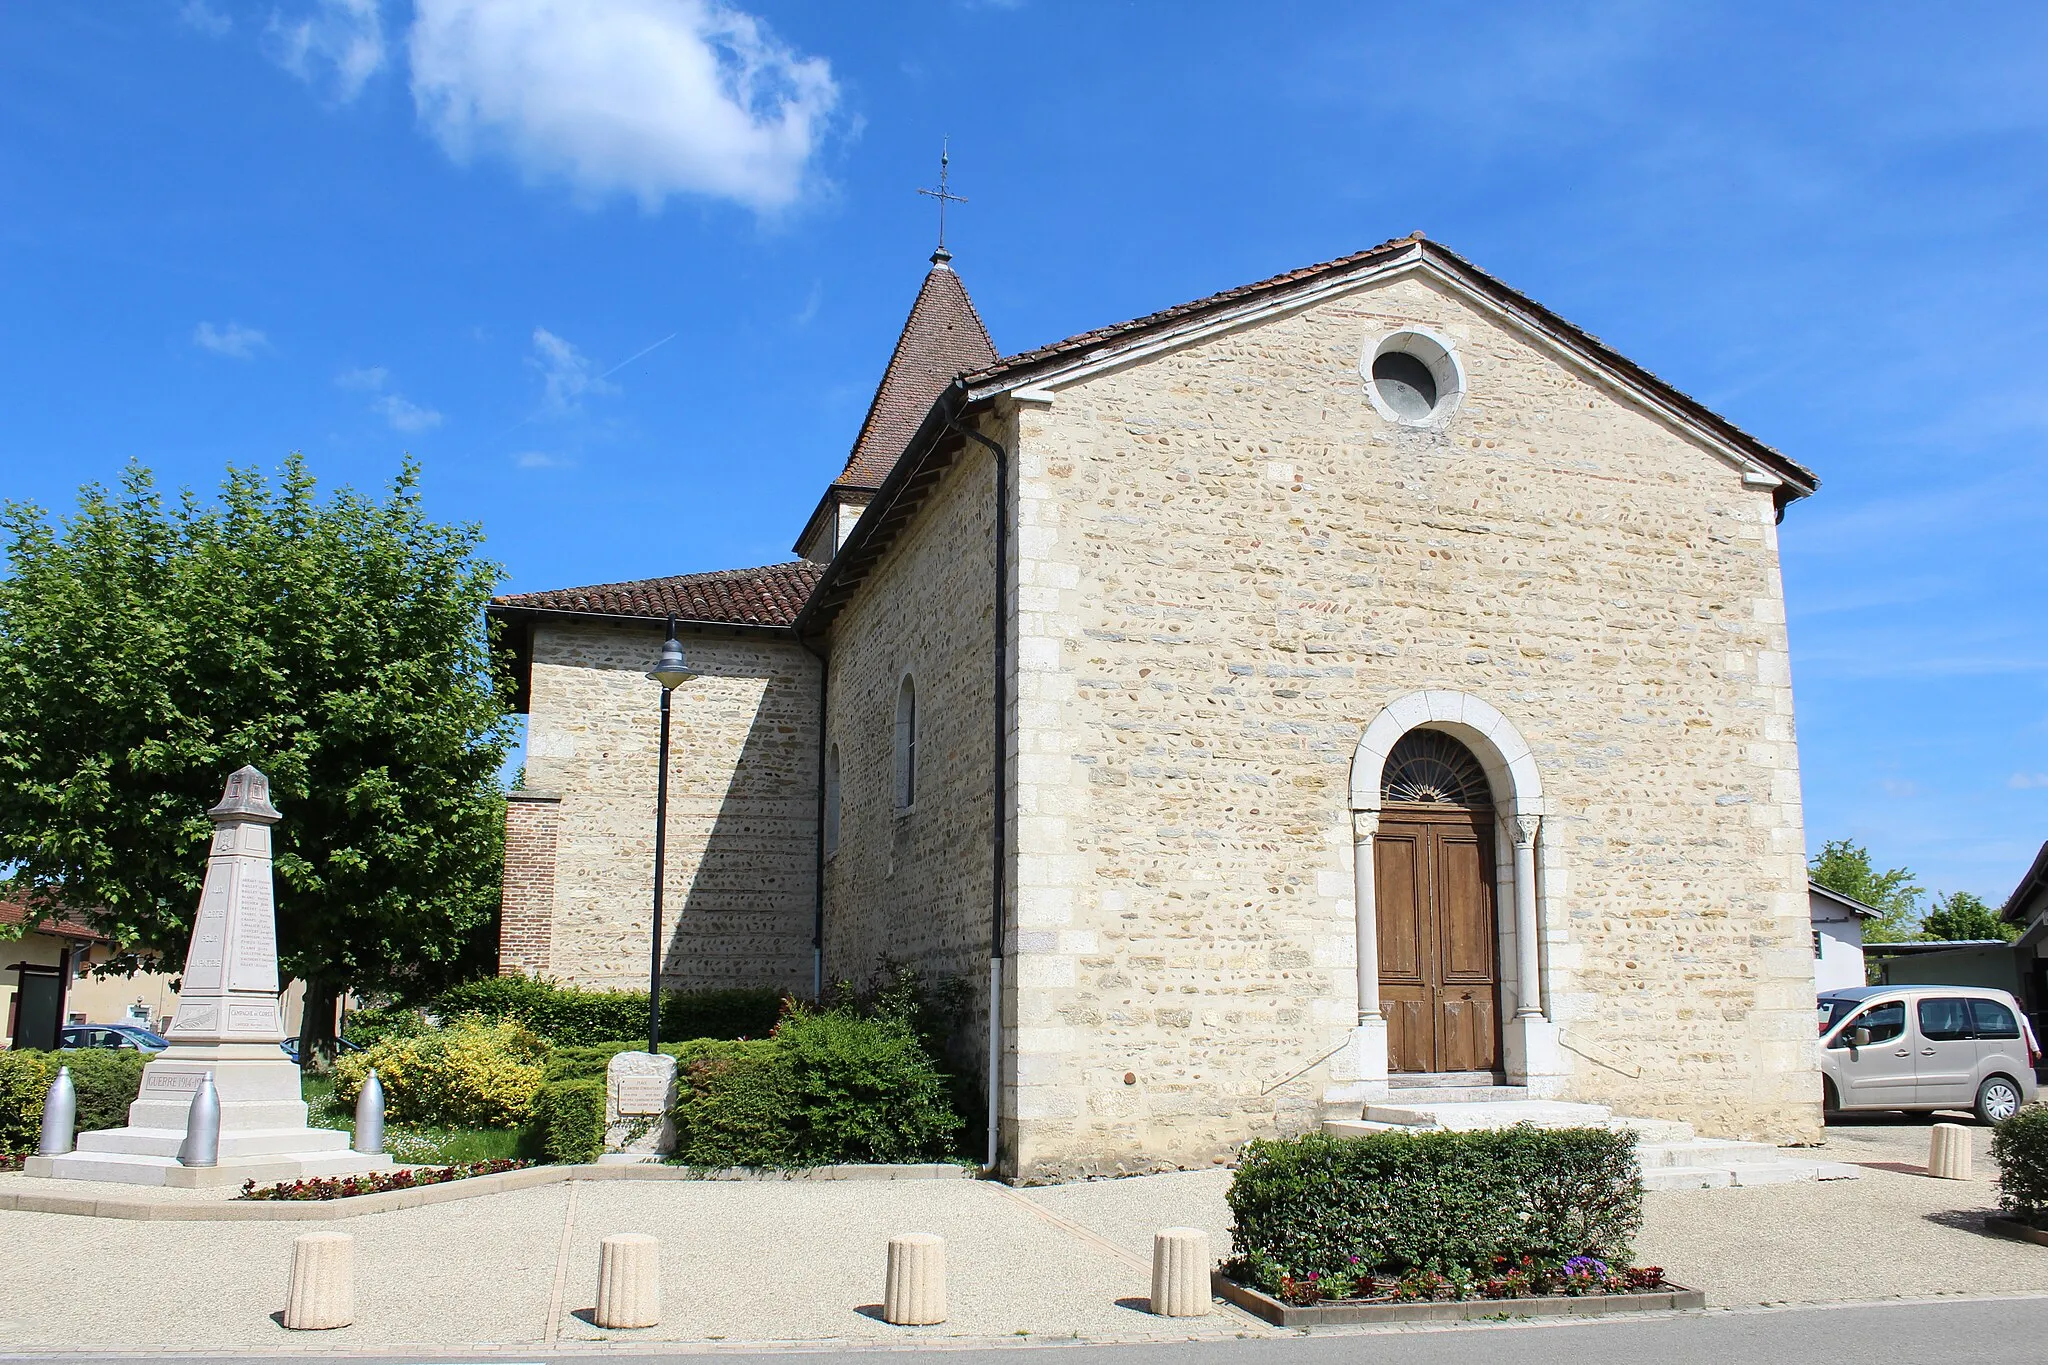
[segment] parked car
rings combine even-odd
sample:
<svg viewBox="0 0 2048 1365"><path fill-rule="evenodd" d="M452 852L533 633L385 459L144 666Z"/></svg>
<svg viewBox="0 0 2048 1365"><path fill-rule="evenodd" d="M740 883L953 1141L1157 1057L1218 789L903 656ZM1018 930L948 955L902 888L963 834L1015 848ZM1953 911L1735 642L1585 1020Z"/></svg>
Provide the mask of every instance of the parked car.
<svg viewBox="0 0 2048 1365"><path fill-rule="evenodd" d="M285 1038L279 1045L289 1059L296 1064L299 1060L300 1039L296 1036ZM344 1038L336 1039L337 1045L337 1053L355 1052L365 1050L358 1045Z"/></svg>
<svg viewBox="0 0 2048 1365"><path fill-rule="evenodd" d="M150 1053L162 1051L170 1046L168 1040L152 1031L136 1025L117 1024L113 1025L68 1025L61 1030L59 1047L68 1049L100 1048L137 1050Z"/></svg>
<svg viewBox="0 0 2048 1365"><path fill-rule="evenodd" d="M2036 1064L2041 1054L2031 1026L2008 991L1978 987L1916 985L1854 988L1827 992L1818 996L1825 1110L1829 1111L1971 1109L1986 1123L2000 1122L2037 1097Z"/></svg>

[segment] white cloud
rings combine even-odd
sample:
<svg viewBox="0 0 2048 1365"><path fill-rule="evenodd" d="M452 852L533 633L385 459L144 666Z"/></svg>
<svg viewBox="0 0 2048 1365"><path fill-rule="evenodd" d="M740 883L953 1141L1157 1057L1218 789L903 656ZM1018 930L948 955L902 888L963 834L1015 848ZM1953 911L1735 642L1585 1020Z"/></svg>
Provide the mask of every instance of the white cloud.
<svg viewBox="0 0 2048 1365"><path fill-rule="evenodd" d="M189 27L209 37L216 38L224 37L232 28L232 21L227 15L215 9L205 0L185 0L178 11L180 20Z"/></svg>
<svg viewBox="0 0 2048 1365"><path fill-rule="evenodd" d="M268 344L265 332L233 322L220 326L203 321L195 327L192 337L194 344L218 354L238 359L251 359L256 351Z"/></svg>
<svg viewBox="0 0 2048 1365"><path fill-rule="evenodd" d="M825 59L801 56L778 41L755 17L714 0L418 0L409 42L412 92L421 117L452 158L464 161L480 149L501 152L533 178L559 176L593 199L624 191L652 210L672 195L697 194L729 199L763 212L785 208L798 200L839 91Z"/></svg>
<svg viewBox="0 0 2048 1365"><path fill-rule="evenodd" d="M311 86L331 82L333 96L342 104L353 100L385 62L386 54L380 0L317 0L312 9L293 20L274 13L268 29L273 55L280 65Z"/></svg>
<svg viewBox="0 0 2048 1365"><path fill-rule="evenodd" d="M389 372L383 367L363 367L343 370L336 378L337 387L372 394L371 410L384 417L393 429L401 432L414 433L438 427L445 421L442 413L415 403L389 387Z"/></svg>
<svg viewBox="0 0 2048 1365"><path fill-rule="evenodd" d="M595 363L571 343L541 327L535 327L532 339L534 354L527 363L541 372L544 384L543 406L545 411L555 416L578 412L582 396L615 393L619 390L596 371Z"/></svg>
<svg viewBox="0 0 2048 1365"><path fill-rule="evenodd" d="M527 450L513 456L513 463L520 469L544 469L573 467L574 461L538 450Z"/></svg>
<svg viewBox="0 0 2048 1365"><path fill-rule="evenodd" d="M2008 782L2008 787L2015 790L2027 790L2048 789L2048 773L2014 772Z"/></svg>

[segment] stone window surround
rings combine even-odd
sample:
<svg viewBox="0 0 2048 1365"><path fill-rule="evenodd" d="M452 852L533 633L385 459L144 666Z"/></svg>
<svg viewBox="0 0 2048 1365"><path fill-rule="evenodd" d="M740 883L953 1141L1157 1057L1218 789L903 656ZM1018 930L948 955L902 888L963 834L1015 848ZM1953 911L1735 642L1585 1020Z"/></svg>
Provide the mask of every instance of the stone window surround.
<svg viewBox="0 0 2048 1365"><path fill-rule="evenodd" d="M1503 954L1503 1005L1513 1011L1503 1022L1504 1066L1510 1082L1529 1086L1532 1094L1553 1093L1562 1086L1564 1066L1557 1030L1545 1006L1549 986L1541 953L1543 926L1555 920L1546 912L1539 875L1538 844L1545 808L1541 780L1530 746L1511 722L1481 698L1453 690L1433 689L1411 693L1390 704L1365 728L1354 755L1349 786L1352 817L1358 1025L1354 1030L1349 1062L1355 1084L1342 1088L1342 1098L1383 1096L1388 1088L1387 1023L1380 1007L1374 844L1382 809L1381 776L1388 753L1403 735L1417 728L1438 729L1465 744L1480 762L1494 796L1497 819L1497 903L1512 908L1502 919Z"/></svg>
<svg viewBox="0 0 2048 1365"><path fill-rule="evenodd" d="M835 741L827 746L823 779L824 810L822 832L823 857L829 861L837 855L842 840L843 828L841 762L839 746Z"/></svg>
<svg viewBox="0 0 2048 1365"><path fill-rule="evenodd" d="M1439 427L1458 411L1467 390L1467 377L1454 340L1424 326L1404 325L1369 339L1362 351L1358 367L1369 401L1381 417L1396 425L1419 428ZM1390 350L1406 351L1428 367L1437 383L1438 401L1429 414L1418 419L1401 416L1380 394L1372 372L1375 359ZM1410 337L1423 342L1421 346L1404 345Z"/></svg>
<svg viewBox="0 0 2048 1365"><path fill-rule="evenodd" d="M913 674L906 670L900 677L896 695L892 757L893 811L898 816L907 815L915 810L917 791L917 757L918 739L917 690Z"/></svg>

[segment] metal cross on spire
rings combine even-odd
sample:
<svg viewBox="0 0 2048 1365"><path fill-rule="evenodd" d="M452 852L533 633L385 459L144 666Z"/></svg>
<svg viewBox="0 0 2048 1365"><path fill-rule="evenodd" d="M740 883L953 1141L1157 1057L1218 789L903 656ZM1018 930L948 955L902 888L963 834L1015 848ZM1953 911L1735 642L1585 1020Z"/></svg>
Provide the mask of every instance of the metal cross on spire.
<svg viewBox="0 0 2048 1365"><path fill-rule="evenodd" d="M942 142L941 169L938 189L919 188L917 192L938 200L939 216L938 246L931 259L934 264L943 264L953 259L945 247L945 229L946 207L948 203L967 203L968 199L951 193L949 189L949 137Z"/></svg>

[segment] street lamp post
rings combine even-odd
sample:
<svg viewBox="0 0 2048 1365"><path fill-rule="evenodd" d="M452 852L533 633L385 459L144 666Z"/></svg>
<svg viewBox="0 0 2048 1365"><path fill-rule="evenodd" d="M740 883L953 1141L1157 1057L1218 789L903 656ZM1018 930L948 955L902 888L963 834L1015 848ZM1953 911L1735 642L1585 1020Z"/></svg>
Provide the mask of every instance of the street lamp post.
<svg viewBox="0 0 2048 1365"><path fill-rule="evenodd" d="M666 637L657 667L646 675L661 684L659 762L657 781L657 815L654 845L654 873L650 969L649 1055L658 1054L660 1041L660 1016L662 996L663 926L663 899L665 872L665 842L672 696L675 688L698 675L688 669L676 631L674 615L668 617Z"/></svg>

